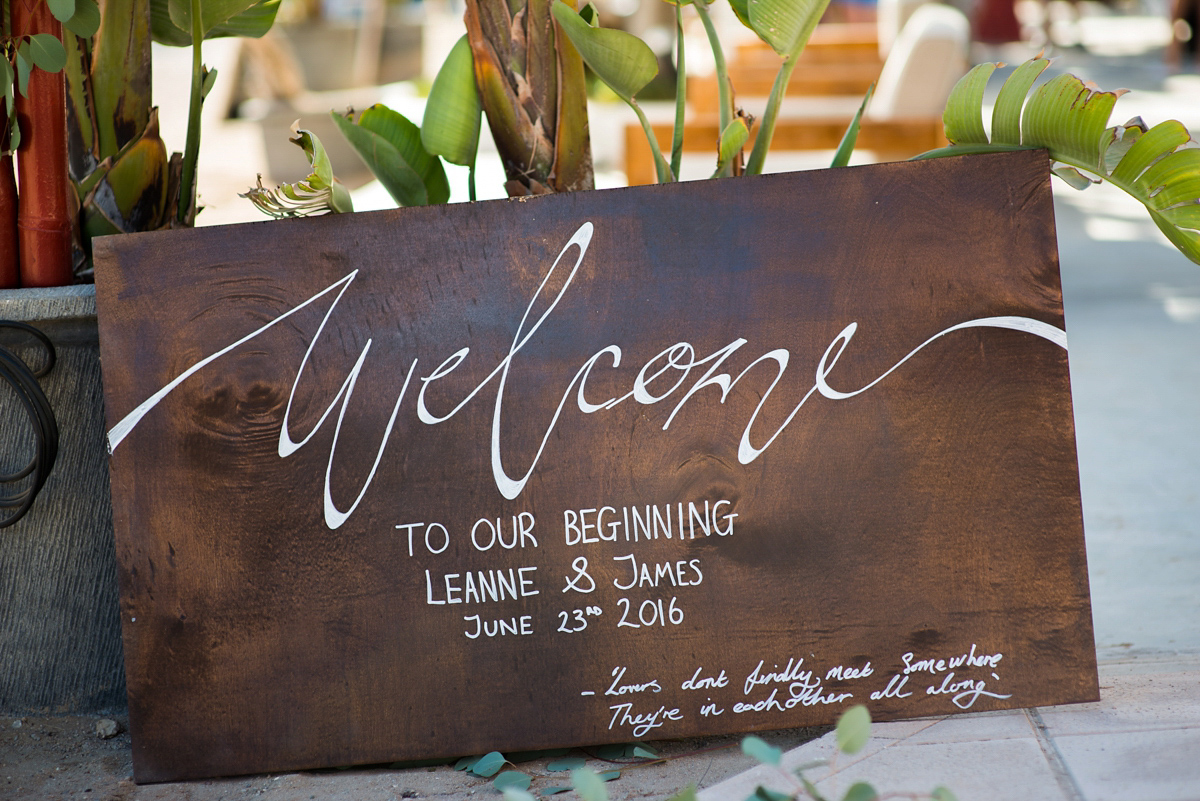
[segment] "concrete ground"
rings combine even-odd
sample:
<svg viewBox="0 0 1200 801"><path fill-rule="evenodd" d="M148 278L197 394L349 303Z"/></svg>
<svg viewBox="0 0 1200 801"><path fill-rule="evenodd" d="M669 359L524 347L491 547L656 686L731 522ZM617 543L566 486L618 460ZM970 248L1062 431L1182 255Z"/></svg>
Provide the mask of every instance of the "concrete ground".
<svg viewBox="0 0 1200 801"><path fill-rule="evenodd" d="M1097 703L881 724L864 752L808 774L831 797L859 780L871 781L882 793L925 794L945 784L962 801L1065 799L1069 801L1196 801L1200 796L1200 447L1200 270L1169 247L1137 203L1104 185L1080 193L1058 184L1056 204L1102 701ZM498 798L488 781L442 767L398 769L385 766L137 787L132 783L128 733L99 738L96 717L0 718L0 799L88 799L122 801L239 799L260 796L281 801L311 799ZM795 791L780 772L755 767L737 748L738 737L654 743L667 760L637 767L599 759L596 751L577 752L598 770L622 768L622 776L608 785L613 799L664 798L690 783L702 787L704 801L741 801L762 781ZM1139 91L1121 100L1113 119L1142 113L1151 123L1172 115L1200 131L1200 77L1182 76L1168 81L1155 59L1074 58L1065 61L1106 88L1124 84ZM237 125L210 138L207 152L240 153L235 165L218 158L201 178L201 192L211 199L262 167L250 129ZM765 739L787 750L785 768L832 755L832 738L819 729L770 732ZM541 759L519 766L535 775L535 791L566 782ZM231 205L215 203L202 224L256 218Z"/></svg>

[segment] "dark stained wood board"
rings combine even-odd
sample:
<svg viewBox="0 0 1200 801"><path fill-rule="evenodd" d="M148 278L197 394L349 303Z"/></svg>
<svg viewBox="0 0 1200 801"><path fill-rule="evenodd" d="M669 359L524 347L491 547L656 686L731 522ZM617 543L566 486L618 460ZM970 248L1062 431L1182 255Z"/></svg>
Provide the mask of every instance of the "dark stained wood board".
<svg viewBox="0 0 1200 801"><path fill-rule="evenodd" d="M1030 152L106 238L96 244L97 286L135 776L141 782L830 723L854 702L883 719L1097 700L1098 693L1063 316L1046 156Z"/></svg>

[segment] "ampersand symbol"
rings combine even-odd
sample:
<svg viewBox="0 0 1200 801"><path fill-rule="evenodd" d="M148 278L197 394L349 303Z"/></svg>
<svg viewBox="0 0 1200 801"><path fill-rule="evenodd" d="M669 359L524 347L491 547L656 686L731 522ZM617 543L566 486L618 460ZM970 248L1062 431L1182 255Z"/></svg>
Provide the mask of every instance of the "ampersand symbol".
<svg viewBox="0 0 1200 801"><path fill-rule="evenodd" d="M582 556L575 559L572 564L572 569L576 571L575 577L566 576L566 585L563 590L564 593L569 590L573 590L585 594L590 593L596 589L595 583L591 576L587 573L588 563L587 558ZM580 586L580 582L585 579L590 586L585 589Z"/></svg>

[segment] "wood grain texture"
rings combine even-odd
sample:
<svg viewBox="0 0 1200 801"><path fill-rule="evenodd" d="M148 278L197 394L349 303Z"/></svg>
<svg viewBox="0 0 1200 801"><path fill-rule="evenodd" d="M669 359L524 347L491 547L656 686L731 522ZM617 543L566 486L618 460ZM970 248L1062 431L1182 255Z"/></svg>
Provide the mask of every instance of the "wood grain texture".
<svg viewBox="0 0 1200 801"><path fill-rule="evenodd" d="M1066 350L1026 331L978 326L927 339L965 321L1008 316L1064 327L1045 155L1021 154L882 166L110 238L97 245L98 298L109 430L189 368L261 328L262 332L187 376L128 431L111 458L135 777L149 781L832 722L849 703L866 702L877 719L1093 700L1097 689ZM627 540L626 514L654 517L672 517L672 538ZM480 603L471 592L511 570L512 596ZM473 615L531 633L481 634ZM871 383L916 348L918 352L868 391L836 398ZM279 456L283 419L298 449ZM496 521L513 549L489 545ZM859 326L838 356L836 340L851 322ZM586 252L566 244L591 226Z"/></svg>

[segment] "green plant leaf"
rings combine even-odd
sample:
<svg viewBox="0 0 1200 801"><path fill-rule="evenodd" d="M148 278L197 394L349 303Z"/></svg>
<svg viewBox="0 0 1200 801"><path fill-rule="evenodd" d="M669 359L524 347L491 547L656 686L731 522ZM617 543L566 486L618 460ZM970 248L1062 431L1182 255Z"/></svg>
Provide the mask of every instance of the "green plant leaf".
<svg viewBox="0 0 1200 801"><path fill-rule="evenodd" d="M719 140L717 166L712 177L720 177L725 171L728 164L740 154L750 134L745 118L738 117L733 119L721 134Z"/></svg>
<svg viewBox="0 0 1200 801"><path fill-rule="evenodd" d="M260 38L272 27L282 0L257 0L242 12L216 25L205 34L204 38L239 37ZM192 45L190 27L181 27L172 19L170 6L176 0L151 0L151 27L154 40L160 44L183 47Z"/></svg>
<svg viewBox="0 0 1200 801"><path fill-rule="evenodd" d="M524 772L513 770L508 770L500 773L496 776L492 783L495 788L502 792L512 789L524 791L528 790L532 782L532 777Z"/></svg>
<svg viewBox="0 0 1200 801"><path fill-rule="evenodd" d="M802 50L829 4L829 0L747 0L749 27L778 54L787 59L794 59Z"/></svg>
<svg viewBox="0 0 1200 801"><path fill-rule="evenodd" d="M1037 58L1017 69L1005 84L996 102L1000 119L994 119L992 141L981 143L961 143L924 154L918 158L977 152L996 152L1026 148L1045 148L1053 161L1063 163L1054 172L1079 188L1087 187L1083 173L1106 179L1143 203L1157 226L1180 251L1191 260L1200 263L1200 233L1190 214L1172 214L1175 208L1185 208L1200 201L1200 150L1186 146L1192 138L1184 125L1173 119L1148 129L1139 118L1123 126L1106 127L1113 107L1120 93L1099 91L1072 75L1062 74L1039 86L1026 101L1023 96L1046 65ZM948 136L952 126L966 127L961 116L974 113L958 102L946 115ZM1020 115L1019 129L1012 123Z"/></svg>
<svg viewBox="0 0 1200 801"><path fill-rule="evenodd" d="M864 705L855 705L842 714L836 726L836 738L839 750L847 754L853 754L861 751L870 738L871 722L870 714Z"/></svg>
<svg viewBox="0 0 1200 801"><path fill-rule="evenodd" d="M1021 113L1027 96L1034 83L1050 63L1046 58L1034 58L1017 67L1001 87L993 110L992 121L993 140L999 141L1020 142ZM986 137L978 141L986 141Z"/></svg>
<svg viewBox="0 0 1200 801"><path fill-rule="evenodd" d="M62 70L66 63L66 52L60 40L52 34L46 33L33 34L29 39L29 56L34 65L47 72L56 73Z"/></svg>
<svg viewBox="0 0 1200 801"><path fill-rule="evenodd" d="M1081 172L1073 167L1060 165L1052 168L1052 172L1058 176L1075 189L1080 190L1088 188L1094 181L1081 173Z"/></svg>
<svg viewBox="0 0 1200 801"><path fill-rule="evenodd" d="M32 64L28 54L29 46L28 41L23 40L18 47L15 60L16 62L17 82L18 90L22 96L28 97L28 84L32 68Z"/></svg>
<svg viewBox="0 0 1200 801"><path fill-rule="evenodd" d="M101 20L101 14L96 0L78 0L75 4L74 13L70 18L62 22L63 27L82 38L90 38L98 31Z"/></svg>
<svg viewBox="0 0 1200 801"><path fill-rule="evenodd" d="M843 801L878 801L879 795L871 784L864 782L857 782L848 789L843 798Z"/></svg>
<svg viewBox="0 0 1200 801"><path fill-rule="evenodd" d="M565 772L574 770L584 766L586 762L585 758L579 757L569 757L552 762L547 765L547 770L553 772Z"/></svg>
<svg viewBox="0 0 1200 801"><path fill-rule="evenodd" d="M310 175L305 180L290 184L282 184L274 191L265 189L259 175L257 185L239 196L249 199L263 212L275 217L290 217L326 213L348 213L353 211L352 202L348 191L333 175L331 166L323 146L317 137L309 131L293 127L295 135L289 139L304 150L312 168Z"/></svg>
<svg viewBox="0 0 1200 801"><path fill-rule="evenodd" d="M482 759L483 755L475 755L471 756L465 756L459 759L455 764L454 770L459 771L467 770L481 759Z"/></svg>
<svg viewBox="0 0 1200 801"><path fill-rule="evenodd" d="M831 164L833 168L843 167L848 164L856 144L862 117L875 89L874 81L868 89L861 104L849 125L841 141Z"/></svg>
<svg viewBox="0 0 1200 801"><path fill-rule="evenodd" d="M597 774L600 779L604 782L610 782L620 778L621 774L621 770L607 770L609 771L604 771Z"/></svg>
<svg viewBox="0 0 1200 801"><path fill-rule="evenodd" d="M596 751L597 757L604 760L614 760L624 758L627 744L621 743L616 744L607 744L599 747Z"/></svg>
<svg viewBox="0 0 1200 801"><path fill-rule="evenodd" d="M771 789L761 785L756 787L755 792L746 801L792 801L792 797L786 794Z"/></svg>
<svg viewBox="0 0 1200 801"><path fill-rule="evenodd" d="M572 785L583 801L608 801L608 793L603 779L595 772L588 768L584 767L572 771L571 775Z"/></svg>
<svg viewBox="0 0 1200 801"><path fill-rule="evenodd" d="M54 17L60 22L65 22L75 15L75 0L46 0L49 9Z"/></svg>
<svg viewBox="0 0 1200 801"><path fill-rule="evenodd" d="M553 0L552 12L560 27L598 78L611 88L619 97L628 102L658 74L657 59L651 49L636 36L616 29L592 28L576 11L559 0Z"/></svg>
<svg viewBox="0 0 1200 801"><path fill-rule="evenodd" d="M657 759L659 754L647 746L639 744L634 744L633 749L632 756L650 759Z"/></svg>
<svg viewBox="0 0 1200 801"><path fill-rule="evenodd" d="M490 778L500 771L506 762L505 758L500 752L492 751L480 758L469 770L476 775L485 778Z"/></svg>
<svg viewBox="0 0 1200 801"><path fill-rule="evenodd" d="M200 0L200 26L205 36L218 25L227 22L256 4L259 0ZM170 18L174 25L182 30L191 32L192 27L192 4L195 0L168 0Z"/></svg>
<svg viewBox="0 0 1200 801"><path fill-rule="evenodd" d="M782 750L770 745L757 736L751 735L743 738L741 746L743 753L755 759L761 763L776 766L781 765Z"/></svg>
<svg viewBox="0 0 1200 801"><path fill-rule="evenodd" d="M805 771L820 767L825 767L829 765L829 761L826 759L821 758L807 761L793 768L793 772L798 775L799 775Z"/></svg>
<svg viewBox="0 0 1200 801"><path fill-rule="evenodd" d="M331 112L331 116L344 136L373 174L377 178L400 207L428 205L429 201L428 193L422 178L405 160L397 148L381 136L354 123L336 112Z"/></svg>
<svg viewBox="0 0 1200 801"><path fill-rule="evenodd" d="M797 778L799 778L805 790L814 801L826 801L826 799L811 781L802 775Z"/></svg>
<svg viewBox="0 0 1200 801"><path fill-rule="evenodd" d="M934 801L957 801L956 797L949 789L944 786L938 786L932 791L931 796Z"/></svg>
<svg viewBox="0 0 1200 801"><path fill-rule="evenodd" d="M974 67L956 83L948 97L943 115L943 121L945 136L952 144L984 143L988 141L983 125L982 116L983 97L987 82L997 65L993 63L983 63Z"/></svg>
<svg viewBox="0 0 1200 801"><path fill-rule="evenodd" d="M471 167L475 162L481 126L482 107L475 81L472 52L468 38L465 34L454 46L439 70L431 88L420 131L421 142L428 152L440 156L452 164Z"/></svg>

